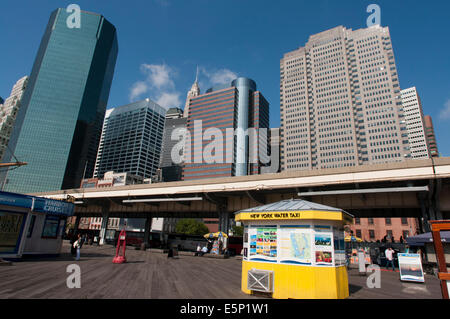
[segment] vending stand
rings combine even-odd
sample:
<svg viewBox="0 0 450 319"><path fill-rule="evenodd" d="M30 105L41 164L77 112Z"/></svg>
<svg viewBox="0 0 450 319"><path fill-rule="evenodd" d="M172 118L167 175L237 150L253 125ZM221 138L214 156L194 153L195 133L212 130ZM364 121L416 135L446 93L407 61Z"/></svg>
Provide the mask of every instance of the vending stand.
<svg viewBox="0 0 450 319"><path fill-rule="evenodd" d="M244 249L242 265L242 283L241 288L244 293L251 294L255 292L269 293L275 299L343 299L349 297L349 290L344 241L344 225L353 223L353 216L342 210L302 200L292 199L241 211L235 213L235 220L244 223Z"/></svg>
<svg viewBox="0 0 450 319"><path fill-rule="evenodd" d="M25 195L6 192L0 192L0 258L7 259L15 259L20 258L25 255L57 255L60 253L67 217L74 215L74 205L67 202L39 197Z"/></svg>

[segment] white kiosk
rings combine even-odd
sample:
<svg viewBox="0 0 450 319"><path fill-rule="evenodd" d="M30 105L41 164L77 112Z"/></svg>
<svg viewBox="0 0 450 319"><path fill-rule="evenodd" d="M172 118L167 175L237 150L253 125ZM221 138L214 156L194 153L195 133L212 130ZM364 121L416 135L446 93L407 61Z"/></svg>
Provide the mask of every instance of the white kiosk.
<svg viewBox="0 0 450 319"><path fill-rule="evenodd" d="M0 258L9 259L15 259L20 258L24 255L58 255L61 249L66 223L67 217L74 215L74 204L62 201L6 192L0 192Z"/></svg>

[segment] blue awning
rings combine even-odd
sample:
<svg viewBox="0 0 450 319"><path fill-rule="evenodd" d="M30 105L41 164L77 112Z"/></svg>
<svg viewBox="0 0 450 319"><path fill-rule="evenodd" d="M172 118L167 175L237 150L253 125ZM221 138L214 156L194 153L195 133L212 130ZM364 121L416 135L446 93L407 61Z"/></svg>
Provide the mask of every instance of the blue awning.
<svg viewBox="0 0 450 319"><path fill-rule="evenodd" d="M422 234L411 237L406 238L406 242L411 246L424 246L424 244L428 243L432 243L433 241L432 232ZM443 231L440 233L441 237L441 241L445 243L450 243L450 231Z"/></svg>

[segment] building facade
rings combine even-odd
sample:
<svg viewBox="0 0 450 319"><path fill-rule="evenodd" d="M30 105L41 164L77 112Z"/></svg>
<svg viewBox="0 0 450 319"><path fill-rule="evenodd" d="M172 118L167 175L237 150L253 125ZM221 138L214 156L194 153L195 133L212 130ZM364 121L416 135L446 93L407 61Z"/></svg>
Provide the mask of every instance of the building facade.
<svg viewBox="0 0 450 319"><path fill-rule="evenodd" d="M177 133L175 131L185 132L186 126L187 118L183 117L183 111L178 108L172 108L167 111L165 121L160 166L161 181L164 182L180 181L182 178L182 163L174 163L172 156L172 152L178 143L185 144L185 133L180 140L172 139L172 135ZM178 151L182 155L184 148Z"/></svg>
<svg viewBox="0 0 450 319"><path fill-rule="evenodd" d="M439 157L439 155L436 138L434 130L434 128L431 116L427 115L424 118L425 131L426 135L427 143L429 148L429 152L432 158L433 157Z"/></svg>
<svg viewBox="0 0 450 319"><path fill-rule="evenodd" d="M101 179L97 178L91 178L82 180L80 188L92 188L113 187L138 184L143 184L144 180L142 177L130 174L131 173L115 173L112 171L105 173Z"/></svg>
<svg viewBox="0 0 450 319"><path fill-rule="evenodd" d="M7 148L9 141L15 122L18 111L21 105L22 96L27 86L28 80L28 75L18 80L13 87L10 95L4 103L0 103L0 161L2 161L5 151Z"/></svg>
<svg viewBox="0 0 450 319"><path fill-rule="evenodd" d="M239 78L219 88L210 88L206 93L190 99L187 123L187 134L184 155L183 180L187 180L257 174L261 172L261 161L264 156L259 157L258 148L264 143L268 144L267 138L269 126L269 104L256 88L256 84L253 80L245 78ZM255 129L260 133L265 131L265 133L254 135L248 134L249 129ZM205 158L205 154L213 155L209 159ZM248 147L251 141L253 147Z"/></svg>
<svg viewBox="0 0 450 319"><path fill-rule="evenodd" d="M29 164L9 172L6 181L5 190L26 193L49 191L79 187L81 179L92 174L95 162L95 158L117 57L118 47L115 27L102 16L98 14L81 11L82 28L69 28L67 23L70 13L60 8L52 13L40 45L29 80L9 143L9 147L16 157ZM8 150L4 155L7 162L12 156Z"/></svg>
<svg viewBox="0 0 450 319"><path fill-rule="evenodd" d="M354 31L341 26L311 36L305 46L284 55L280 62L281 164L283 170L301 170L346 167L389 162L403 161L410 156L406 126L402 106L399 82L389 29L385 27L375 26Z"/></svg>
<svg viewBox="0 0 450 319"><path fill-rule="evenodd" d="M149 99L145 100L107 110L104 123L99 147L95 167L94 177L102 178L106 172L113 171L116 173L128 173L145 178L149 178L153 176L158 168L160 158L164 126L164 122L166 110L154 102Z"/></svg>
<svg viewBox="0 0 450 319"><path fill-rule="evenodd" d="M407 129L411 155L412 159L426 159L430 157L429 150L427 143L424 122L424 116L421 101L416 88L412 87L401 91L402 101Z"/></svg>
<svg viewBox="0 0 450 319"><path fill-rule="evenodd" d="M417 219L413 218L354 218L354 224L350 226L350 230L354 233L352 234L366 242L376 242L385 239L390 242L394 241L399 242L401 237L404 241L408 237L417 235L419 232L419 225Z"/></svg>

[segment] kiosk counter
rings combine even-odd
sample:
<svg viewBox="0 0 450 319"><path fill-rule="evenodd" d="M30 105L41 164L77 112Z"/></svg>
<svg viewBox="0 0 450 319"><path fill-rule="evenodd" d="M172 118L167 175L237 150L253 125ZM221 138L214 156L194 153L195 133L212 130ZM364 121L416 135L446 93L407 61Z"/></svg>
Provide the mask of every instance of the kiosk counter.
<svg viewBox="0 0 450 319"><path fill-rule="evenodd" d="M343 299L349 297L349 290L344 241L344 225L353 223L353 216L342 210L302 200L287 200L259 207L240 211L235 214L235 220L244 224L244 234L242 270L242 291L248 294L255 292L265 292L278 299Z"/></svg>

